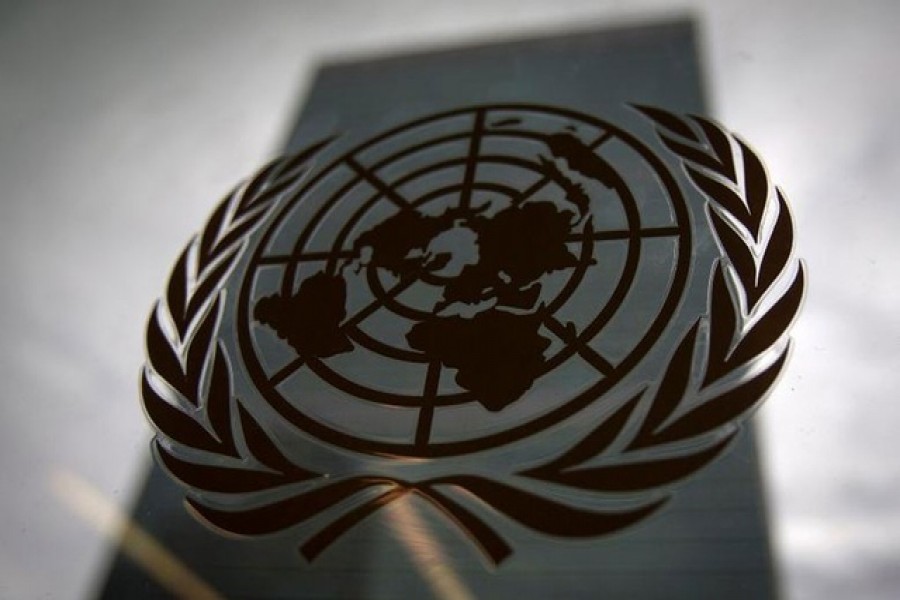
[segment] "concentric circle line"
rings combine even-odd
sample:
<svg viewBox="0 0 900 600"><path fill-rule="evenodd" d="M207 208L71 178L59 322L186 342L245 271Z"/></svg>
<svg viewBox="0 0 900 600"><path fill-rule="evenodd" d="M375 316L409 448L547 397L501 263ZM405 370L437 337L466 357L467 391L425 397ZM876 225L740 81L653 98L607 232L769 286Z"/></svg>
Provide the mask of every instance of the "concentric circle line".
<svg viewBox="0 0 900 600"><path fill-rule="evenodd" d="M462 188L462 184L451 184L433 190L417 198L412 204L417 208L423 206L434 199L460 191ZM473 191L478 190L492 192L508 197L516 195L520 191L510 186L494 182L484 181L477 181L473 183Z"/></svg>
<svg viewBox="0 0 900 600"><path fill-rule="evenodd" d="M461 131L456 133L436 137L404 148L392 154L382 158L367 167L372 171L377 171L396 161L426 149L452 142L470 139L471 131ZM481 138L504 138L521 139L539 142L546 142L546 134L517 130L484 128L481 133Z"/></svg>
<svg viewBox="0 0 900 600"><path fill-rule="evenodd" d="M362 180L362 176L358 173L330 196L330 200L318 209L307 226L301 233L293 248L291 255L296 256L304 254L303 250L309 241L308 237L312 234L336 205L339 199L343 197ZM293 294L294 276L294 263L292 259L288 262L282 284L282 295L288 295ZM314 187L326 173L322 172L318 175L308 184L307 188ZM336 261L329 259L327 265L331 265Z"/></svg>
<svg viewBox="0 0 900 600"><path fill-rule="evenodd" d="M463 131L434 138L408 146L371 164L368 168L373 171L377 171L388 165L401 159L427 149L444 144L467 139L471 134L467 131Z"/></svg>
<svg viewBox="0 0 900 600"><path fill-rule="evenodd" d="M455 157L432 163L410 172L395 181L391 182L391 186L398 188L415 179L432 172L465 165L468 160L464 157ZM522 158L499 154L482 154L479 159L480 164L490 163L507 165L519 167L523 169L539 172L539 163Z"/></svg>
<svg viewBox="0 0 900 600"><path fill-rule="evenodd" d="M589 239L596 241L624 240L636 238L672 237L681 235L681 231L678 227L672 226L667 227L641 228L636 230L624 229L597 231L587 235L583 233L573 234L564 241L574 243L583 242Z"/></svg>
<svg viewBox="0 0 900 600"><path fill-rule="evenodd" d="M290 263L310 262L321 261L354 259L359 257L359 252L353 249L352 249L325 252L314 252L302 253L297 255L275 254L261 257L257 262L261 265L274 265Z"/></svg>

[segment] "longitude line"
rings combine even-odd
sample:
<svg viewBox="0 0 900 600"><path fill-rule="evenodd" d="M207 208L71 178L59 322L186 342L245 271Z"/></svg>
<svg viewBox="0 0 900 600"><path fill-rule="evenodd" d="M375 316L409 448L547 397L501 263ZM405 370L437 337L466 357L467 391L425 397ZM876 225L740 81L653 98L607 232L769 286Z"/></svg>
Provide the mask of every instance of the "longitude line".
<svg viewBox="0 0 900 600"><path fill-rule="evenodd" d="M432 361L428 367L423 393L423 403L420 409L415 438L415 445L419 447L425 447L428 443L430 436L434 413L434 404L437 394L440 379L441 365L440 361Z"/></svg>
<svg viewBox="0 0 900 600"><path fill-rule="evenodd" d="M616 368L576 335L570 335L565 326L554 317L549 315L544 318L544 323L551 332L567 344L574 344L579 355L604 375L610 375Z"/></svg>
<svg viewBox="0 0 900 600"><path fill-rule="evenodd" d="M484 129L485 113L484 109L481 109L476 112L475 117L466 164L463 185L460 198L460 208L464 210L469 208L471 202L471 198L480 147Z"/></svg>

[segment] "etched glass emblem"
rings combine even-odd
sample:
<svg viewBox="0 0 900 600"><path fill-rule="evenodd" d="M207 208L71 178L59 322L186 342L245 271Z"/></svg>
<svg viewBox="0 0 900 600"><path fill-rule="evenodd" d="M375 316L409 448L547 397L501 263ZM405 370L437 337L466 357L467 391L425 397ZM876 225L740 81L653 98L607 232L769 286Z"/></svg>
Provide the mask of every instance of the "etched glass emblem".
<svg viewBox="0 0 900 600"><path fill-rule="evenodd" d="M273 533L309 522L300 551L310 561L376 510L413 492L455 523L492 563L501 563L514 550L489 520L498 513L543 534L572 538L600 536L622 529L658 511L672 495L672 485L699 470L723 452L784 369L790 346L786 333L799 309L805 286L805 268L793 255L793 222L783 193L771 183L759 157L741 140L710 119L677 116L659 109L633 106L647 128L641 138L609 122L562 108L532 105L474 106L423 118L328 155L329 139L271 164L225 199L181 255L147 328L148 361L142 376L143 406L158 432L153 448L168 473L185 485L194 515L216 528L246 536Z"/></svg>

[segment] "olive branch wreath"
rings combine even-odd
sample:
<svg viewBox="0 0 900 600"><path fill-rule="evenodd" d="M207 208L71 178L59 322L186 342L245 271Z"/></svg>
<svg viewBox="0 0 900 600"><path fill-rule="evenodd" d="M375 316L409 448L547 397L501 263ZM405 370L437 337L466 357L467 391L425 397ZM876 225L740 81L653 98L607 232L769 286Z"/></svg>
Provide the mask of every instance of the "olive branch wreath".
<svg viewBox="0 0 900 600"><path fill-rule="evenodd" d="M634 106L654 124L660 140L680 161L688 177L708 200L706 211L723 254L713 265L709 293L709 314L698 318L679 342L658 384L641 390L572 447L550 461L514 474L524 486L535 481L590 493L643 495L639 505L625 510L585 509L477 475L455 475L419 481L363 475L334 478L292 463L232 391L232 368L223 345L216 337L225 302L222 284L244 250L250 234L270 212L280 196L305 176L316 153L331 140L325 140L291 158L275 161L222 200L200 234L188 243L172 271L164 299L155 304L146 331L148 359L143 369L141 387L144 410L158 432L152 447L159 463L188 489L187 507L200 521L231 534L253 536L277 532L307 521L326 509L368 490L377 489L304 542L299 551L310 562L357 523L384 506L412 492L427 501L456 523L495 566L513 553L507 542L470 509L448 496L442 488L453 488L527 527L551 535L575 538L592 537L619 531L658 510L673 494L663 487L692 474L723 452L736 436L739 419L759 404L783 369L791 345L785 334L799 310L805 287L804 265L793 257L793 222L781 189L771 186L762 161L741 139L710 120L695 116L682 118L657 108ZM260 500L253 495L278 488L291 492L285 500ZM215 501L224 497L251 501L237 505Z"/></svg>

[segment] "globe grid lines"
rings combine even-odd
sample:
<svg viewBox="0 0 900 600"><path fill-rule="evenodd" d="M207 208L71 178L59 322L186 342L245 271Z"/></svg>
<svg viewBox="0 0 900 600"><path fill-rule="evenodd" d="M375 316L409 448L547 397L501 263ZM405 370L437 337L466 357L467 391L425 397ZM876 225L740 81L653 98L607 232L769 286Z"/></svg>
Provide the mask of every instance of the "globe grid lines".
<svg viewBox="0 0 900 600"><path fill-rule="evenodd" d="M375 174L361 165L352 155L344 161L359 177L347 183L334 194L326 206L340 200L347 190L357 186L360 177L374 187L377 192L370 199L357 209L356 213L346 223L335 245L339 247L347 237L347 232L357 220L363 216L372 206L382 198L386 198L402 210L410 210L414 205L395 190L408 180L414 180L424 172L458 162L460 159L451 159L435 165L430 165L409 174L398 182L388 184ZM479 162L478 154L484 120L484 110L479 110L476 114L474 131L471 135L470 151L466 159L466 172L460 195L460 205L468 205L474 182L474 174ZM576 342L574 347L576 352L601 373L607 376L614 368L608 362L594 351L577 335L573 337L563 335L564 327L560 326L544 325L564 342ZM513 202L522 203L552 180L550 176L544 175L527 189L519 192ZM609 131L604 131L599 138L589 145L594 149L613 136ZM390 309L390 304L397 294L384 294L382 305ZM279 381L289 375L291 371L283 369L277 374ZM324 366L317 361L313 370L321 376ZM417 430L416 440L422 441L421 425ZM334 264L334 252L328 256L329 265ZM585 242L585 234L573 238ZM627 239L634 239L632 227ZM382 160L382 164L391 163L390 158ZM293 365L297 368L303 365L301 361ZM428 142L424 142L419 148L427 147ZM370 313L376 312L377 308L371 308ZM337 380L328 378L333 385ZM373 274L375 270L369 269L369 273ZM356 323L364 320L357 318ZM374 302L370 307L376 307ZM629 208L634 209L633 203Z"/></svg>
<svg viewBox="0 0 900 600"><path fill-rule="evenodd" d="M411 320L426 319L430 314L398 303L395 298L416 281L411 281L388 292L382 287L376 268L366 268L369 287L376 299L362 311L366 314L361 318L350 318L340 329L351 329L354 334L369 337L354 326L381 308L385 308ZM354 171L376 188L377 192L361 205L348 221L335 242L336 246L347 237L346 231L382 198L387 196L396 205L404 209L417 208L425 203L421 197L412 203L395 192L392 185L382 181L356 162L352 161ZM583 248L579 263L562 292L550 302L550 313L565 303L570 295L574 292L592 257L592 245L584 243L593 240L593 232L573 234L573 241L580 241ZM559 334L560 328L548 326L547 329L562 341L576 341L576 352L603 375L608 375L614 369L607 360L597 354L578 336L573 338ZM552 180L548 176L523 191L517 191L514 198L523 201ZM445 406L471 401L472 393L443 395L440 405ZM280 369L272 379L282 382L307 361L292 361L287 368ZM312 255L311 259L325 259L331 265L336 255L357 257L352 251L337 251ZM419 406L410 402L414 397L407 397L397 394L404 401L390 401L385 404L401 406ZM364 389L347 379L344 385L335 386L346 391L348 386L358 391ZM313 369L320 377L328 367L317 360ZM345 379L339 375L328 373L327 381L334 384ZM611 137L605 133L590 146L594 148ZM339 201L342 190L353 184L348 184L333 195L333 201ZM561 363L552 357L547 362L554 367ZM416 362L429 363L422 352ZM468 181L468 188L475 187L475 181ZM631 283L630 279L622 285L626 289ZM388 346L394 351L404 352L405 350ZM460 193L461 200L465 195L465 188ZM380 401L374 397L365 397L372 401ZM542 375L552 369L548 367ZM465 183L458 187L466 188ZM425 198L430 199L430 192ZM371 348L364 343L364 347Z"/></svg>
<svg viewBox="0 0 900 600"><path fill-rule="evenodd" d="M401 210L413 210L433 199L459 192L459 207L469 207L474 190L489 188L498 193L500 184L476 180L475 172L480 164L493 161L536 170L536 164L495 155L479 156L482 138L493 135L518 137L543 140L547 135L528 132L490 131L485 128L486 115L493 107L475 109L473 130L468 133L446 135L405 147L368 169L355 158L370 147L402 130L414 128L417 122L394 129L356 148L324 169L295 196L277 219L278 224L297 198L303 197L319 180L342 164L351 169L356 176L336 190L318 209L317 213L298 238L291 255L260 255L265 243L259 245L254 261L257 266L282 265L284 269L283 289L293 289L293 280L298 264L313 261L325 261L334 269L339 261L360 258L356 252L343 247L351 229L376 202L386 199ZM594 149L615 136L639 153L649 167L658 173L662 184L669 192L669 201L675 211L676 226L642 228L639 223L640 217L632 198L631 206L625 206L627 212L634 212L637 224L629 217L631 226L627 229L584 231L573 234L565 242L584 244L595 241L624 240L639 247L642 239L656 237L676 237L676 257L673 263L668 295L661 312L673 305L671 291L683 286L685 272L682 245L690 239L683 200L677 186L656 157L647 151L627 133L596 119L587 118L588 123L603 133L589 145ZM402 455L419 456L444 455L477 450L479 439L466 440L429 446L429 434L435 406L450 405L445 402L438 402L437 393L442 367L439 361L428 361L424 354L415 361L428 365L421 395L411 397L419 411L414 443L410 444L383 443L342 434L299 413L300 419L287 418L294 424L323 439L366 452L378 453L399 451ZM363 180L376 190L344 225L342 233L330 252L303 252L310 234L318 223L348 191L358 185ZM374 170L390 163L392 158L406 156L447 140L464 139L468 137L470 142L467 157L447 160L421 168L390 184L381 179ZM607 376L624 365L613 366L586 343L603 327L595 322L574 335L550 313L542 321L544 328L566 344L569 356L548 367L541 377L576 353L601 374ZM434 170L465 164L464 182L428 192L425 199L408 200L395 190L406 182ZM261 389L278 413L297 413L297 409L281 399L273 401L273 396L280 396L273 389L308 362L299 356L270 376L264 376L272 390ZM374 301L342 324L341 329L349 329L351 338L365 348L378 343L356 326L387 303L377 297ZM516 203L522 203L554 179L544 173L539 179L511 200ZM320 359L309 362L311 370L327 382L334 384ZM387 291L386 298L391 301L415 281L401 283ZM456 396L454 404L471 401L471 393L467 392ZM631 264L635 269L639 258L637 253L629 252ZM486 436L495 440L512 437L502 433ZM566 117L584 120L586 116L572 113ZM543 108L525 107L529 111L546 112ZM441 115L418 121L440 120ZM659 330L659 318L650 330ZM520 425L513 428L520 432L527 428ZM246 294L241 301L246 312ZM510 188L501 190L509 198ZM568 113L553 109L550 113ZM546 414L538 421L547 422ZM264 235L267 240L271 230ZM620 201L625 202L620 192Z"/></svg>

